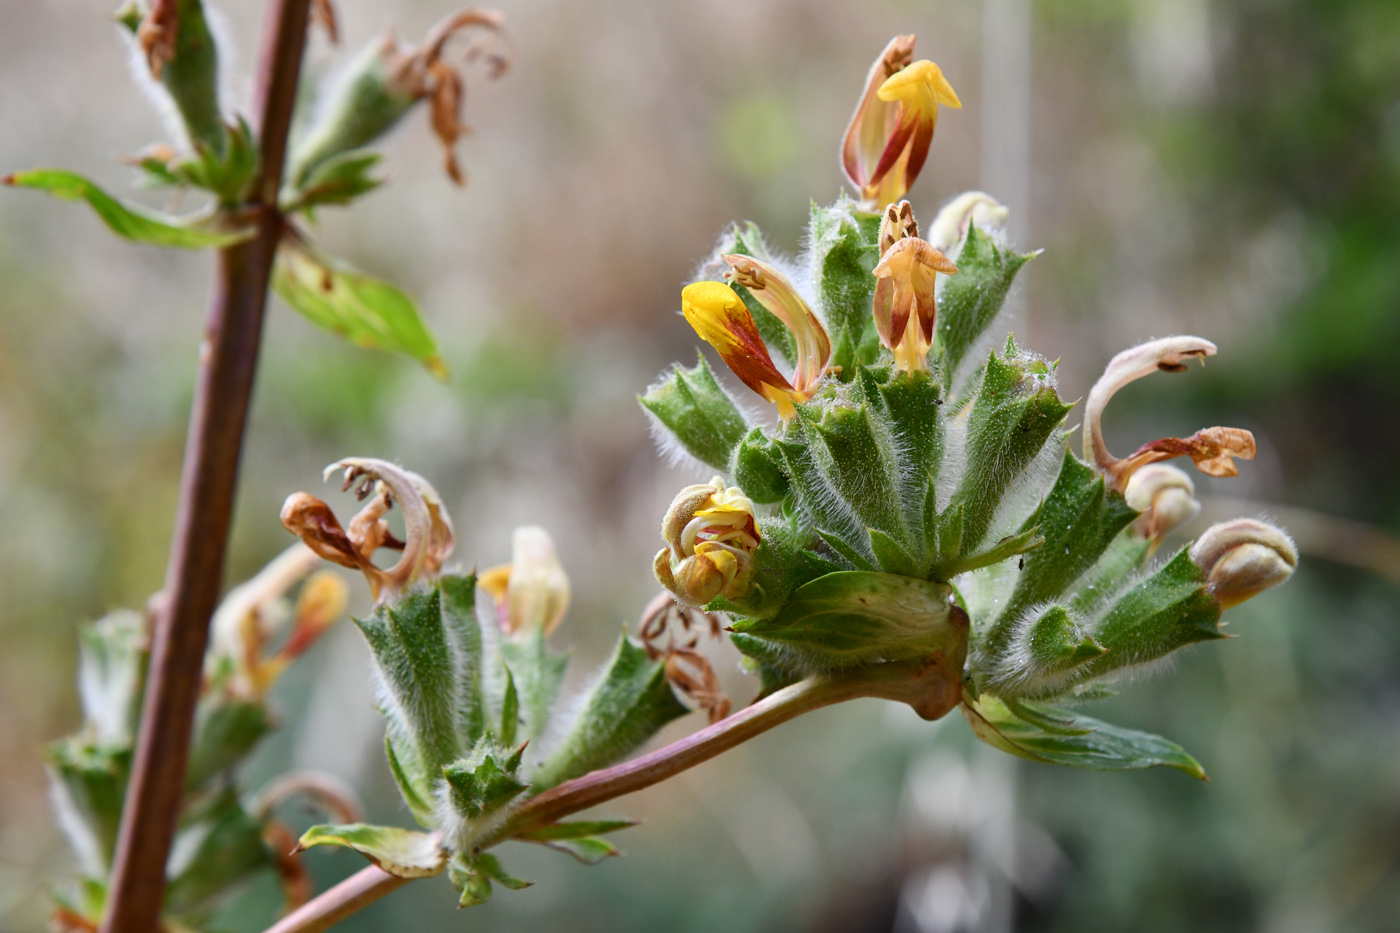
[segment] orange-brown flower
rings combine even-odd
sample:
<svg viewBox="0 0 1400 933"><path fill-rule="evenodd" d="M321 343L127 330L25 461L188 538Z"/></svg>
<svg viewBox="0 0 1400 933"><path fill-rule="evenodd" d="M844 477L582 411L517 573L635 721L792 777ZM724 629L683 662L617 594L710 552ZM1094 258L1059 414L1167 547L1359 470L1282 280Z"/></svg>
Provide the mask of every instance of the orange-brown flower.
<svg viewBox="0 0 1400 933"><path fill-rule="evenodd" d="M662 536L668 546L656 554L653 568L658 580L684 606L699 607L722 595L733 599L747 589L753 570L753 553L761 543L753 503L736 487L726 487L719 476L708 483L686 487L676 496L663 521Z"/></svg>
<svg viewBox="0 0 1400 933"><path fill-rule="evenodd" d="M753 391L775 403L784 420L795 415L794 402L806 401L807 393L793 385L774 363L749 310L732 288L720 282L702 281L686 286L682 293L682 310L685 317L701 338L712 345L732 371Z"/></svg>
<svg viewBox="0 0 1400 933"><path fill-rule="evenodd" d="M935 129L940 104L961 108L960 100L936 64L928 60L913 61L915 36L907 35L894 37L868 72L865 88L845 134L842 147L842 167L849 181L860 194L863 209L879 209L902 198L916 179L926 159Z"/></svg>
<svg viewBox="0 0 1400 933"><path fill-rule="evenodd" d="M794 390L805 397L824 376L832 353L831 341L825 327L784 274L770 264L749 256L726 253L720 258L732 268L727 278L748 289L761 305L786 325L793 335L796 350L795 371L791 383Z"/></svg>
<svg viewBox="0 0 1400 933"><path fill-rule="evenodd" d="M896 366L906 371L926 368L926 358L933 339L937 313L935 297L936 273L955 274L958 269L944 254L917 236L918 228L909 202L904 201L887 206L880 234L882 258L873 271L877 281L873 299L873 311L876 327L882 343L893 351Z"/></svg>

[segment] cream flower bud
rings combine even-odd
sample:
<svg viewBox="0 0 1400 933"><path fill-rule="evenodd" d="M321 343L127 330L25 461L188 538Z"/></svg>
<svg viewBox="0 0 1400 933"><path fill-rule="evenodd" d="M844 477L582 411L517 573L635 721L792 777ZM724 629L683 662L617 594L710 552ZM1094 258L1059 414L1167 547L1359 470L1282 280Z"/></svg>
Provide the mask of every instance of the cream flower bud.
<svg viewBox="0 0 1400 933"><path fill-rule="evenodd" d="M1124 494L1128 506L1142 513L1134 527L1146 538L1158 540L1174 528L1194 518L1200 511L1201 505L1194 497L1194 485L1189 475L1177 468L1166 464L1150 464L1136 471L1128 481Z"/></svg>
<svg viewBox="0 0 1400 933"><path fill-rule="evenodd" d="M1010 211L989 195L980 191L970 191L956 197L941 209L929 229L928 242L936 249L945 254L951 255L967 235L970 226L975 225L989 233L999 232L1005 228Z"/></svg>
<svg viewBox="0 0 1400 933"><path fill-rule="evenodd" d="M541 527L527 526L514 530L512 562L483 572L478 577L478 585L489 593L495 601L502 629L508 636L519 637L541 630L547 636L557 627L567 610L571 597L570 582L559 560L551 536Z"/></svg>
<svg viewBox="0 0 1400 933"><path fill-rule="evenodd" d="M1287 580L1297 567L1298 557L1296 546L1286 533L1273 525L1253 519L1241 518L1211 526L1190 548L1190 559L1201 568L1209 583L1212 594L1222 607L1227 609Z"/></svg>

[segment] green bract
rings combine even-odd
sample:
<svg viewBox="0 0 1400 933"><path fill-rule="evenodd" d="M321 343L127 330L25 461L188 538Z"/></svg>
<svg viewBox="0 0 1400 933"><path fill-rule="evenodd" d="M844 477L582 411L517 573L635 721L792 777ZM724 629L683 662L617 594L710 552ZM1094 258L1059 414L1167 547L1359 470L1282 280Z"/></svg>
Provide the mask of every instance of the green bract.
<svg viewBox="0 0 1400 933"><path fill-rule="evenodd" d="M641 400L687 452L717 469L771 514L757 516L762 540L754 555L752 583L742 595L717 599L706 608L730 613L735 644L762 670L769 686L824 672L930 657L966 657L964 706L978 736L1005 750L1042 761L1107 770L1167 765L1201 776L1199 764L1167 741L1031 705L1029 701L1075 701L1091 681L1158 659L1191 642L1218 637L1219 609L1202 572L1184 551L1151 576L1138 576L1152 548L1132 524L1138 513L1066 447L1065 419L1072 407L1057 391L1055 365L1021 348L994 325L1017 272L1035 255L1014 252L973 223L950 251L958 273L938 276L939 311L927 368L899 369L877 339L872 312L880 216L861 212L845 197L830 207L813 207L807 253L793 267L793 279L806 282L806 299L823 315L834 349L829 376L778 425L735 423L738 411L704 364L672 373ZM732 230L720 247L776 262L751 223ZM771 351L791 358L781 327L738 287Z"/></svg>

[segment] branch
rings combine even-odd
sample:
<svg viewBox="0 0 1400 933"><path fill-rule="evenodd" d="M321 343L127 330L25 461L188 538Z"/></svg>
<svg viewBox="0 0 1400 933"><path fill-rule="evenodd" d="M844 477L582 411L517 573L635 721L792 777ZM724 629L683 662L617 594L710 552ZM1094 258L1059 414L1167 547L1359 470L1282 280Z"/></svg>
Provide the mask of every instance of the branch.
<svg viewBox="0 0 1400 933"><path fill-rule="evenodd" d="M480 843L483 849L576 812L666 780L806 712L859 697L876 697L908 703L925 719L939 719L958 704L961 694L961 658L949 660L940 653L925 661L878 664L837 674L816 676L784 688L714 724L649 754L563 783L528 800L502 827ZM319 933L407 882L371 866L341 882L265 931L269 933Z"/></svg>
<svg viewBox="0 0 1400 933"><path fill-rule="evenodd" d="M260 175L249 211L256 219L256 237L219 252L200 353L200 368L190 422L175 529L161 611L157 615L137 750L125 803L103 933L153 933L157 929L170 844L181 803L195 706L198 697L209 622L220 592L241 447L258 354L268 281L283 222L276 203L307 28L309 0L269 0L255 84L253 123L260 127Z"/></svg>

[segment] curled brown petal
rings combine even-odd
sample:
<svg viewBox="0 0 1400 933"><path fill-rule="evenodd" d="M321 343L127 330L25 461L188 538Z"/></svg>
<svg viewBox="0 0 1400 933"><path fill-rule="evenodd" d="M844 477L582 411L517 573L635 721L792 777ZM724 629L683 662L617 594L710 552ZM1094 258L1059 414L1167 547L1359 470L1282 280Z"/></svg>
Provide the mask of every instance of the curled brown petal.
<svg viewBox="0 0 1400 933"><path fill-rule="evenodd" d="M361 569L362 557L341 526L330 507L323 501L305 492L298 492L289 496L283 506L280 517L284 527L296 535L318 556L324 559L352 569Z"/></svg>
<svg viewBox="0 0 1400 933"><path fill-rule="evenodd" d="M338 23L335 10L330 0L311 0L310 13L312 22L324 29L330 42L337 45L339 41Z"/></svg>
<svg viewBox="0 0 1400 933"><path fill-rule="evenodd" d="M656 659L665 658L665 671L668 681L706 713L711 724L729 715L731 701L724 694L711 664L695 647L700 637L719 638L722 628L717 617L702 610L680 605L670 593L660 593L643 610L638 634L650 657ZM677 629L685 640L678 644Z"/></svg>
<svg viewBox="0 0 1400 933"><path fill-rule="evenodd" d="M297 848L297 837L284 823L270 820L263 828L263 839L272 855L275 869L283 895L285 912L289 913L307 903L314 893L314 885L306 869L300 852Z"/></svg>
<svg viewBox="0 0 1400 933"><path fill-rule="evenodd" d="M1217 426L1203 429L1186 438L1163 438L1144 445L1133 454L1119 462L1115 469L1118 474L1131 476L1140 466L1182 456L1189 456L1200 471L1215 477L1232 477L1238 475L1238 469L1232 458L1253 459L1257 451L1257 445L1251 432L1244 429Z"/></svg>

